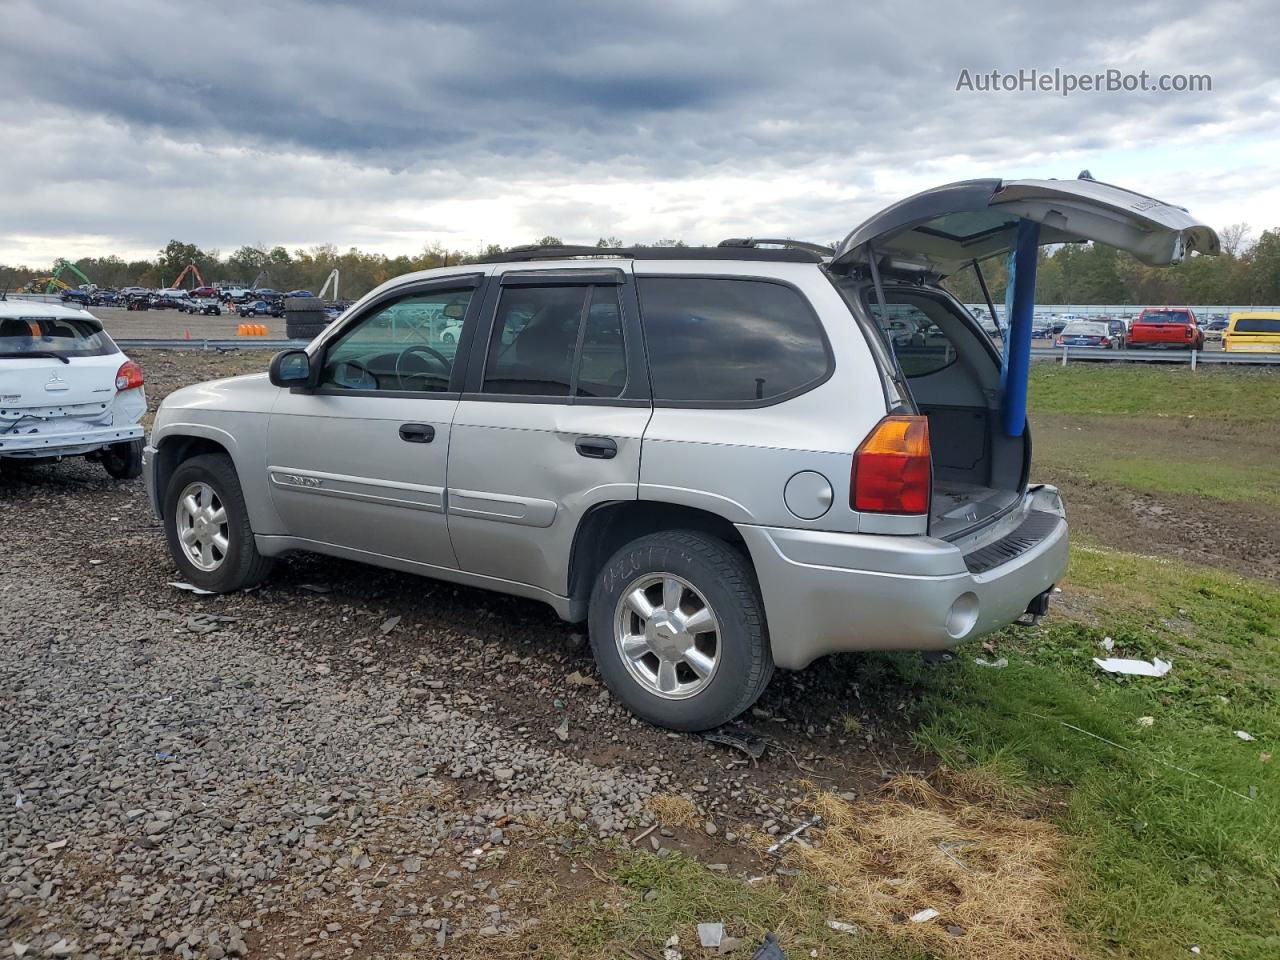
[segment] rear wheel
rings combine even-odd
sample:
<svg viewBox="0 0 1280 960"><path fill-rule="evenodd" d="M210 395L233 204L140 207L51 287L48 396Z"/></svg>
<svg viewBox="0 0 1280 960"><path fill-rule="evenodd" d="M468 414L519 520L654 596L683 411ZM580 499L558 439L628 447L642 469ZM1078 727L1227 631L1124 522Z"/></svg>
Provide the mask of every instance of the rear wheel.
<svg viewBox="0 0 1280 960"><path fill-rule="evenodd" d="M272 560L258 553L243 496L234 465L226 455L207 454L191 458L178 467L169 483L164 504L165 531L170 553L186 579L199 588L221 593L252 586L262 581L271 570Z"/></svg>
<svg viewBox="0 0 1280 960"><path fill-rule="evenodd" d="M132 480L142 474L143 439L131 441L110 445L102 450L101 461L104 468L111 477L122 480Z"/></svg>
<svg viewBox="0 0 1280 960"><path fill-rule="evenodd" d="M656 725L687 731L705 730L727 723L754 703L771 678L773 667L762 606L752 569L739 553L722 540L695 531L672 531L645 536L621 548L598 574L589 605L589 630L595 658L607 686L634 714Z"/></svg>

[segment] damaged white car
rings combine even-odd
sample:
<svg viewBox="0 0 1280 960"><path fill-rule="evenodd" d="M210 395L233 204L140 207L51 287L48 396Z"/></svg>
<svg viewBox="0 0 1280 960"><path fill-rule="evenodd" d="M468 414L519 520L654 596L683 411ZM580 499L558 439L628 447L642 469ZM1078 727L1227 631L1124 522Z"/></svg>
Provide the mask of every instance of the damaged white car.
<svg viewBox="0 0 1280 960"><path fill-rule="evenodd" d="M144 429L140 422L146 409L142 367L124 355L103 329L100 321L87 312L58 305L17 300L0 300L0 463L53 461L76 455L99 461L113 478L130 479L140 475Z"/></svg>

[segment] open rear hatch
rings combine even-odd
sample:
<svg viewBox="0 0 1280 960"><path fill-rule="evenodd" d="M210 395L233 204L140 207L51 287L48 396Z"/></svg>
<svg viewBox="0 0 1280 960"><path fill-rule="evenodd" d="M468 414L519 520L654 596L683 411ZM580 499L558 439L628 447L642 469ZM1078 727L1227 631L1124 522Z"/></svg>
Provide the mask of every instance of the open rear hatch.
<svg viewBox="0 0 1280 960"><path fill-rule="evenodd" d="M1089 178L1075 180L971 180L942 186L900 201L859 225L837 246L829 268L839 282L856 283L872 316L877 320L897 364L898 382L905 384L917 409L929 418L935 483L929 529L934 536L956 540L996 521L1021 501L1028 482L1031 448L1029 430L1014 438L1001 431L1001 357L974 317L934 283L984 259L1007 254L1013 249L1020 218L1040 223L1040 245L1094 241L1124 249L1149 266L1177 263L1192 252L1216 255L1220 248L1215 232L1179 207ZM873 279L875 292L858 280Z"/></svg>

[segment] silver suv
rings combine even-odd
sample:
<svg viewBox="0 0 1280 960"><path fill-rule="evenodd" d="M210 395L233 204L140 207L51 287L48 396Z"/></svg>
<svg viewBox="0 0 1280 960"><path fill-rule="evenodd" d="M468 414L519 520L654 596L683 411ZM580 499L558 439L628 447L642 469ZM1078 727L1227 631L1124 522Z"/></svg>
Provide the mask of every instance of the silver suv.
<svg viewBox="0 0 1280 960"><path fill-rule="evenodd" d="M1096 181L982 181L949 185L903 201L856 229L834 251L776 241L730 241L713 248L522 248L483 262L416 273L388 282L359 301L305 349L277 354L268 373L196 385L170 395L159 409L144 459L152 502L182 575L201 588L225 592L260 582L281 553L312 551L542 600L568 621L586 621L602 678L631 711L654 723L690 731L732 720L759 696L776 666L797 669L834 650L942 649L1043 612L1067 561L1067 526L1057 490L1029 483L1030 439L1022 424L1005 432L999 349L938 280L1010 249L1020 219L1037 221L1044 244L1101 239L1152 263L1170 263L1191 249L1215 253L1216 237L1182 210Z"/></svg>

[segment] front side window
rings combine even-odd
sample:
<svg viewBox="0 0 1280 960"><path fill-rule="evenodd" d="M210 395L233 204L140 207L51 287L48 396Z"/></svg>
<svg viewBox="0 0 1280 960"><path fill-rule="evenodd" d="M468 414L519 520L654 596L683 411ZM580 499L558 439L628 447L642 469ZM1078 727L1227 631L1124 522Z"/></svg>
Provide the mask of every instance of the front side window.
<svg viewBox="0 0 1280 960"><path fill-rule="evenodd" d="M454 359L472 289L409 295L382 305L363 317L327 348L320 380L321 386L351 390L445 392L449 391Z"/></svg>
<svg viewBox="0 0 1280 960"><path fill-rule="evenodd" d="M512 286L504 288L499 303L487 355L482 391L486 393L546 397L614 398L620 396L627 380L621 317L616 286Z"/></svg>
<svg viewBox="0 0 1280 960"><path fill-rule="evenodd" d="M824 379L831 370L831 360L818 318L805 300L793 287L762 280L720 278L644 277L637 280L655 401L677 402L758 402L790 395Z"/></svg>

